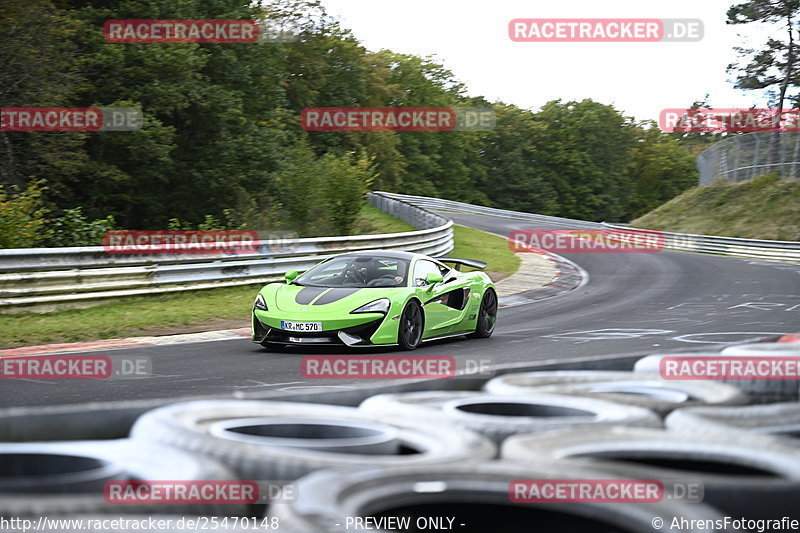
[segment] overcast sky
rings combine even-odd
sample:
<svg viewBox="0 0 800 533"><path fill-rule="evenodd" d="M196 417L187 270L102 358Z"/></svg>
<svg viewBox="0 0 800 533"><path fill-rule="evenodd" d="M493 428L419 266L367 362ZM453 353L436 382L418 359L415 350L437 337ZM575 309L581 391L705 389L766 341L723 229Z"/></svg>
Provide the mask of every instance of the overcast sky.
<svg viewBox="0 0 800 533"><path fill-rule="evenodd" d="M763 39L764 30L725 25L725 12L734 0L339 0L322 0L329 13L337 17L370 50L388 49L422 56L433 55L465 83L471 96L481 95L492 101L501 100L525 108L537 109L551 99L576 100L587 98L608 104L638 119L657 119L660 109L685 107L710 92L713 107L747 107L767 104L755 94L734 89L725 67L735 59L734 45L746 43L750 39L736 34L752 35L756 45ZM507 24L513 18L617 18L698 18L704 22L705 35L702 41L687 43L515 43L507 37Z"/></svg>

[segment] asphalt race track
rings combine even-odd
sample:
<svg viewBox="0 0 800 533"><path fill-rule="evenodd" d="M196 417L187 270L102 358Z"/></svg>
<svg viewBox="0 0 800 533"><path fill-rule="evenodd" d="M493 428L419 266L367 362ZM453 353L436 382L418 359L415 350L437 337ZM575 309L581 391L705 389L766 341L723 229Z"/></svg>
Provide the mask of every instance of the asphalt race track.
<svg viewBox="0 0 800 533"><path fill-rule="evenodd" d="M458 339L427 344L416 351L414 355L453 355L456 359L491 357L496 364L653 350L658 351L714 348L718 345L800 330L800 265L786 265L679 252L654 253L572 254L565 256L587 271L590 281L572 292L535 303L501 309L494 337L484 340ZM154 375L141 379L41 381L3 380L2 406L42 406L143 399L246 395L250 392L273 391L329 390L333 387L349 388L358 384L341 380L331 381L305 380L300 373L300 357L305 354L366 352L328 349L277 354L267 352L245 339L202 343L131 348L112 354L150 358ZM504 235L515 229L544 229L546 225L519 222L506 218L448 213L457 223ZM372 350L371 354L398 353Z"/></svg>

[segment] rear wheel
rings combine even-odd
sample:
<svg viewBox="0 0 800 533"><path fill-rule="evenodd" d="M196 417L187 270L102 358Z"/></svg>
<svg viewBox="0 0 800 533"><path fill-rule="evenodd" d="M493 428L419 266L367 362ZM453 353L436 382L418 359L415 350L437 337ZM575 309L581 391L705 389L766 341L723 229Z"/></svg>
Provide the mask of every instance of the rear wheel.
<svg viewBox="0 0 800 533"><path fill-rule="evenodd" d="M476 329L470 336L476 338L487 338L491 336L495 328L498 305L497 295L493 289L489 288L485 292L481 301L476 328Z"/></svg>
<svg viewBox="0 0 800 533"><path fill-rule="evenodd" d="M424 325L424 318L419 303L413 300L406 304L401 315L398 336L398 343L400 347L406 350L414 350L421 342Z"/></svg>

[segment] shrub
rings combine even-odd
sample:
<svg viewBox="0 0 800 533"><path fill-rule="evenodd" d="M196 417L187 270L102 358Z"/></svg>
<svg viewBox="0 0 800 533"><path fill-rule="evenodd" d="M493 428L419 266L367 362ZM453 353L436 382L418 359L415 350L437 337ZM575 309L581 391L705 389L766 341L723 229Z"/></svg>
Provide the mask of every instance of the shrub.
<svg viewBox="0 0 800 533"><path fill-rule="evenodd" d="M43 180L33 180L21 193L16 186L7 187L0 184L0 247L5 248L35 247L47 239L49 235L48 224L46 217L47 211L41 199L41 195L46 188Z"/></svg>
<svg viewBox="0 0 800 533"><path fill-rule="evenodd" d="M102 244L104 234L116 228L114 217L110 215L102 219L90 220L83 214L82 207L75 207L64 211L62 216L52 221L52 230L47 243L51 246L97 246Z"/></svg>

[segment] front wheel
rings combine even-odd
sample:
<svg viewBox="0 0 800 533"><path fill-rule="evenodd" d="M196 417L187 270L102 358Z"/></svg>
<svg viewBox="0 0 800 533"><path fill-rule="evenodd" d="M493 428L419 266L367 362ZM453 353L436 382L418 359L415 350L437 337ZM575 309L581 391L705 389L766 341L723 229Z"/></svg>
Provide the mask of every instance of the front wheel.
<svg viewBox="0 0 800 533"><path fill-rule="evenodd" d="M424 324L424 319L420 305L416 301L412 300L406 304L401 315L398 334L398 345L405 350L413 350L418 347L421 342Z"/></svg>
<svg viewBox="0 0 800 533"><path fill-rule="evenodd" d="M493 289L489 288L485 292L481 301L476 327L476 329L470 336L476 338L487 338L491 336L495 328L498 305L497 295Z"/></svg>

